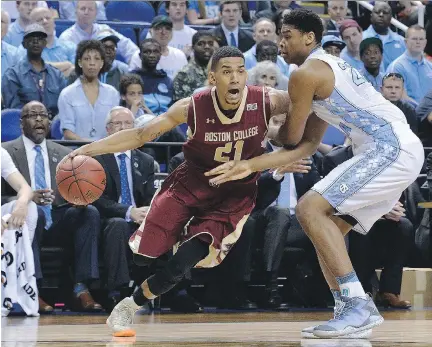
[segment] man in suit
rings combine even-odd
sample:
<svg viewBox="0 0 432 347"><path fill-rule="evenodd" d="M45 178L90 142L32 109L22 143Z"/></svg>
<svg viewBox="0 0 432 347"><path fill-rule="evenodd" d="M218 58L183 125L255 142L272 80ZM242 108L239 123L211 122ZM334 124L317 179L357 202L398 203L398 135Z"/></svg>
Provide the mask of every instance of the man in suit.
<svg viewBox="0 0 432 347"><path fill-rule="evenodd" d="M240 1L225 1L220 4L221 25L217 26L213 31L213 35L218 39L219 46L234 46L238 48L243 52L248 51L255 43L251 33L238 27L242 14L242 6Z"/></svg>
<svg viewBox="0 0 432 347"><path fill-rule="evenodd" d="M348 1L342 1L328 1L328 13L330 18L327 23L327 28L326 26L327 31L332 31L328 34L336 35L340 34L339 33L339 27L341 23L345 18L347 14L348 8Z"/></svg>
<svg viewBox="0 0 432 347"><path fill-rule="evenodd" d="M64 200L59 193L55 184L56 166L71 151L67 148L45 139L50 129L49 115L45 106L37 101L32 101L23 106L21 117L22 137L2 145L8 151L18 169L23 175L34 191L33 201L38 205L39 218L34 240L32 245L35 259L35 270L37 280L43 279L40 262L40 246L49 246L62 247L74 252L74 300L77 309L89 311L101 310L101 306L94 301L86 285L91 281L99 278L98 261L98 241L100 226L100 218L97 210L94 206L73 207ZM40 312L52 311L52 307L39 298ZM3 195L15 195L7 192L11 188L6 186Z"/></svg>
<svg viewBox="0 0 432 347"><path fill-rule="evenodd" d="M154 184L154 161L152 157L138 150L132 150L124 153L107 154L95 157L102 165L106 173L106 187L104 193L94 204L101 214L102 224L101 238L103 253L104 265L109 269L106 284L108 291L109 301L106 308L110 310L122 299L123 289L130 283L129 264L132 259L132 254L128 246L128 240L143 221L155 191ZM108 136L125 129L134 128L134 116L129 109L119 106L112 109L106 119L106 128Z"/></svg>

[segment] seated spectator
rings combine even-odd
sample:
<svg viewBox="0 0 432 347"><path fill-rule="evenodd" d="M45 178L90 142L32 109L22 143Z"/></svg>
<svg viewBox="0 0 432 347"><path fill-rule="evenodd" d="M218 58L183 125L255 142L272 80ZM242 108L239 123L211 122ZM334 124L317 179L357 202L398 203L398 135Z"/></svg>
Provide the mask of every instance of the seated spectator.
<svg viewBox="0 0 432 347"><path fill-rule="evenodd" d="M383 46L381 40L374 37L370 37L362 41L360 45L360 57L364 64L364 68L360 72L372 85L379 93L381 91L383 76L384 78L384 73L380 71L380 66L382 61L383 53Z"/></svg>
<svg viewBox="0 0 432 347"><path fill-rule="evenodd" d="M73 43L61 40L56 37L54 15L50 9L42 7L36 7L31 13L30 18L32 23L38 24L42 26L47 34L47 44L42 53L42 57L44 61L62 71L65 77L67 77L73 72L75 59L76 45ZM22 44L18 48L18 54L22 56L26 53Z"/></svg>
<svg viewBox="0 0 432 347"><path fill-rule="evenodd" d="M41 280L42 274L40 263L40 250L42 246L63 247L70 254L74 254L74 290L74 301L78 309L83 310L97 311L101 310L101 306L93 300L87 288L87 284L99 277L98 258L98 240L100 229L100 217L96 207L90 206L71 207L60 195L55 184L56 165L72 150L51 141L47 141L46 137L50 130L50 124L47 110L44 105L36 101L32 101L23 107L21 117L22 137L2 145L8 151L15 164L34 191L33 200L38 206L38 226L36 231L34 252L36 279ZM52 307L39 298L40 311L52 311ZM7 188L3 194L10 195Z"/></svg>
<svg viewBox="0 0 432 347"><path fill-rule="evenodd" d="M141 50L142 68L133 72L141 77L144 85L144 99L146 104L155 115L161 114L167 110L172 101L173 93L173 86L172 81L164 70L156 69L162 56L162 48L158 41L154 39L144 39L141 44Z"/></svg>
<svg viewBox="0 0 432 347"><path fill-rule="evenodd" d="M333 35L327 35L322 38L322 39L321 43L322 47L326 52L327 53L334 56L339 57L341 52L345 47L346 46L344 42L339 38Z"/></svg>
<svg viewBox="0 0 432 347"><path fill-rule="evenodd" d="M402 23L408 26L411 26L418 23L418 7L412 4L410 0L403 0L396 2L397 6L395 11L397 19Z"/></svg>
<svg viewBox="0 0 432 347"><path fill-rule="evenodd" d="M281 72L276 64L270 61L262 61L249 71L247 84L255 86L265 86L269 87L283 90L287 90L288 80L282 76Z"/></svg>
<svg viewBox="0 0 432 347"><path fill-rule="evenodd" d="M220 3L221 24L213 29L213 35L217 38L219 46L233 46L239 48L243 52L248 51L255 43L253 38L250 32L240 28L239 25L242 13L242 6L240 1L225 1Z"/></svg>
<svg viewBox="0 0 432 347"><path fill-rule="evenodd" d="M18 303L23 309L28 316L38 316L38 312L39 306L36 300L37 292L37 287L34 275L35 271L31 244L33 240L38 217L37 209L36 205L32 202L33 193L31 188L16 167L7 151L1 147L1 176L17 194L17 199L1 206L1 223L2 247L1 268L2 272L1 277L2 286L1 291L1 296L3 301L2 308L2 316L7 316L12 309L14 303ZM27 289L32 289L31 291L23 290L23 286ZM9 214L9 219L5 220Z"/></svg>
<svg viewBox="0 0 432 347"><path fill-rule="evenodd" d="M59 15L61 19L69 20L70 21L76 21L76 15L78 3L80 1L59 1ZM105 1L96 1L97 12L96 16L96 20L100 21L101 20L107 20L106 14L105 11Z"/></svg>
<svg viewBox="0 0 432 347"><path fill-rule="evenodd" d="M354 20L350 19L347 19L340 23L339 31L340 29L340 36L347 46L340 52L340 57L348 63L353 67L359 71L363 70L363 63L360 58L360 44L362 40L362 30L358 23Z"/></svg>
<svg viewBox="0 0 432 347"><path fill-rule="evenodd" d="M383 78L382 84L381 91L384 97L395 105L403 112L412 131L416 134L418 134L418 123L416 114L415 109L411 104L406 101L402 100L404 89L404 80L403 76L398 73L387 73Z"/></svg>
<svg viewBox="0 0 432 347"><path fill-rule="evenodd" d="M432 87L432 63L425 59L424 54L424 49L426 45L426 34L425 29L418 25L414 25L407 30L405 42L406 42L407 50L388 67L387 72L396 72L402 75L405 82L405 86L408 96L413 99L418 103Z"/></svg>
<svg viewBox="0 0 432 347"><path fill-rule="evenodd" d="M1 9L1 68L1 76L3 76L6 70L14 64L18 58L17 53L17 48L8 43L4 41L4 37L7 35L10 20L9 16L7 12Z"/></svg>
<svg viewBox="0 0 432 347"><path fill-rule="evenodd" d="M327 23L326 30L329 31L339 32L340 27L342 22L344 21L347 14L348 8L348 1L343 1L337 0L339 1L328 1L327 5L328 7L328 12L330 19Z"/></svg>
<svg viewBox="0 0 432 347"><path fill-rule="evenodd" d="M220 23L220 11L219 13L220 5L220 1L196 0L189 1L188 18L189 23L195 25L214 25Z"/></svg>
<svg viewBox="0 0 432 347"><path fill-rule="evenodd" d="M45 63L41 56L44 49L47 43L47 35L43 27L37 24L33 24L28 26L24 36L23 45L27 52L26 56L21 59L14 65L6 71L2 78L2 95L4 104L6 108L21 108L30 101L37 100L43 103L52 115L56 115L58 111L57 104L60 93L66 84L63 74L57 69L50 65Z"/></svg>
<svg viewBox="0 0 432 347"><path fill-rule="evenodd" d="M164 70L170 79L172 80L178 71L186 65L187 65L187 60L185 54L179 49L169 46L169 42L171 41L173 34L173 22L168 16L156 16L152 22L150 30L151 37L158 42L161 48L161 52L157 69L160 70ZM143 52L136 52L133 57L130 64L130 70L142 69L142 57L139 55ZM142 49L142 41L140 46Z"/></svg>
<svg viewBox="0 0 432 347"><path fill-rule="evenodd" d="M147 118L150 120L154 118L152 111L148 108L143 97L144 85L142 80L140 76L135 74L126 74L121 77L120 81L119 90L121 99L120 106L126 107L131 111L135 118L138 118L145 115L152 116Z"/></svg>
<svg viewBox="0 0 432 347"><path fill-rule="evenodd" d="M5 42L17 47L23 42L24 35L26 31L26 27L31 24L30 15L33 9L37 7L39 1L16 1L16 6L19 15L17 19L11 24L7 33L4 39Z"/></svg>
<svg viewBox="0 0 432 347"><path fill-rule="evenodd" d="M194 90L203 86L207 79L207 66L214 52L216 45L216 39L210 32L198 32L193 37L193 52L194 58L184 67L179 71L173 81L174 90L173 99L175 101L191 96Z"/></svg>
<svg viewBox="0 0 432 347"><path fill-rule="evenodd" d="M19 18L19 12L18 10L16 1L3 1L1 4L1 8L7 12L8 13L11 20L14 20ZM48 5L46 1L37 1L36 7L39 7L48 8ZM56 12L55 9L54 12Z"/></svg>
<svg viewBox="0 0 432 347"><path fill-rule="evenodd" d="M392 10L387 2L376 1L371 16L371 24L367 30L363 32L363 40L369 38L379 38L382 42L384 55L383 57L384 69L387 69L390 64L397 58L404 53L406 48L404 38L390 29L390 24L392 16Z"/></svg>
<svg viewBox="0 0 432 347"><path fill-rule="evenodd" d="M260 1L260 8L259 6L260 11L258 11L255 15L256 19L260 18L265 17L270 19L273 20L278 12L282 12L285 10L292 10L300 7L302 7L295 2L296 1L284 0L277 0L275 1Z"/></svg>
<svg viewBox="0 0 432 347"><path fill-rule="evenodd" d="M106 66L105 50L101 41L91 40L86 40L79 43L77 50L75 66L75 71L79 78L75 82L64 89L61 93L58 101L59 115L61 123L61 127L65 139L74 140L96 140L106 136L105 123L106 114L115 106L119 104L119 94L115 88L99 81L98 77L105 72Z"/></svg>
<svg viewBox="0 0 432 347"><path fill-rule="evenodd" d="M416 109L417 118L419 122L419 137L425 147L432 147L432 88L424 97Z"/></svg>
<svg viewBox="0 0 432 347"><path fill-rule="evenodd" d="M99 32L105 30L111 30L119 38L118 49L119 54L124 58L128 64L131 60L132 56L139 51L138 47L130 39L111 29L108 25L95 23L97 10L97 5L95 1L85 0L85 1L76 1L76 23L71 27L67 29L60 35L60 39L74 43L77 45L84 40L96 39Z"/></svg>
<svg viewBox="0 0 432 347"><path fill-rule="evenodd" d="M409 301L402 300L400 296L403 268L408 252L411 248L414 242L414 229L410 220L405 217L405 210L401 202L397 202L392 210L375 223L367 235L354 232L349 233L349 251L353 266L366 292L372 293L371 277L375 274L375 268L383 266L379 287L379 299L387 305L397 308L409 308L411 305ZM352 149L341 148L335 149L326 156L323 164L325 176L334 168L352 157Z"/></svg>
<svg viewBox="0 0 432 347"><path fill-rule="evenodd" d="M107 285L109 304L106 309L111 312L115 305L125 297L123 289L127 288L130 282L129 271L129 265L132 261L132 255L128 243L130 237L144 220L155 191L154 184L154 161L152 157L138 150L129 150L124 153L108 154L95 157L101 164L107 174L106 185L103 195L93 203L100 213L102 221L101 239L104 263L109 272L107 279ZM134 127L134 117L129 109L116 105L109 113L106 119L106 131L109 136L124 129L130 129Z"/></svg>
<svg viewBox="0 0 432 347"><path fill-rule="evenodd" d="M264 17L257 20L253 26L253 37L256 43L251 49L244 53L245 61L245 66L247 70L249 70L254 67L257 63L256 51L257 45L264 40L267 40L275 42L277 41L276 30L276 26L269 18ZM288 77L290 73L288 64L284 60L281 56L277 56L276 64L279 66L280 70L284 75Z"/></svg>
<svg viewBox="0 0 432 347"><path fill-rule="evenodd" d="M118 91L121 77L128 72L128 65L120 61L116 60L117 45L120 39L110 30L103 30L98 33L97 40L101 41L105 49L105 66L104 71L106 71L99 76L99 80L103 83L113 86ZM77 79L77 75L75 73L70 76L68 81L70 85Z"/></svg>

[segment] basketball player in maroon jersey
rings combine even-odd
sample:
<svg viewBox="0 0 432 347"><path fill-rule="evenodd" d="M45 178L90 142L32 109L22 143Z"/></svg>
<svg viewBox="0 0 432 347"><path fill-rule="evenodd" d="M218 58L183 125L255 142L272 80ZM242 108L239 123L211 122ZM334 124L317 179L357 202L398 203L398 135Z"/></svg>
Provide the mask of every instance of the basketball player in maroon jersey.
<svg viewBox="0 0 432 347"><path fill-rule="evenodd" d="M182 123L187 123L189 138L183 148L185 160L164 182L154 197L145 220L128 242L135 255L139 255L141 261L150 262L179 244L177 251L164 267L146 280L132 296L124 299L115 307L107 321L115 336L134 336L136 332L131 329L135 312L146 303L174 287L192 267L210 267L220 264L240 236L242 228L254 206L259 174L255 173L241 180L218 186L211 186L204 173L224 162L232 160L248 159L261 155L264 150L263 145L271 118L288 110L289 99L287 93L261 87L246 86L247 75L242 52L235 47L221 47L213 55L209 80L214 87L178 101L165 113L146 124L143 128L124 130L75 150L69 157L80 155L94 156L109 153L121 152L139 147Z"/></svg>

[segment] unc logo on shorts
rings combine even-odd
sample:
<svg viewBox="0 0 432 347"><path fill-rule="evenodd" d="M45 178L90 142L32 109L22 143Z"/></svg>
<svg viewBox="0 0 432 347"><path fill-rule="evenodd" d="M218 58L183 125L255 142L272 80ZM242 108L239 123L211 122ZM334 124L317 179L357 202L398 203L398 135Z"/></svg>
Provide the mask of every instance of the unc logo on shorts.
<svg viewBox="0 0 432 347"><path fill-rule="evenodd" d="M247 106L247 111L253 111L258 109L257 104L258 103L253 103L255 104L249 104L245 105Z"/></svg>
<svg viewBox="0 0 432 347"><path fill-rule="evenodd" d="M344 194L345 193L349 190L349 187L344 183L342 184L341 184L339 188L340 192Z"/></svg>

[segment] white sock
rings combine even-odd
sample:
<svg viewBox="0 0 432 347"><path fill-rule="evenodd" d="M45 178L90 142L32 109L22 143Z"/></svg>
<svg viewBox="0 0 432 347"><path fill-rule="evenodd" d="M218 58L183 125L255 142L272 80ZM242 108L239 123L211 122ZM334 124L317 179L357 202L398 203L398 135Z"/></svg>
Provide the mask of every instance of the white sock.
<svg viewBox="0 0 432 347"><path fill-rule="evenodd" d="M340 277L336 277L338 283L340 288L341 294L343 296L352 298L355 297L366 297L366 294L354 270L346 275Z"/></svg>

